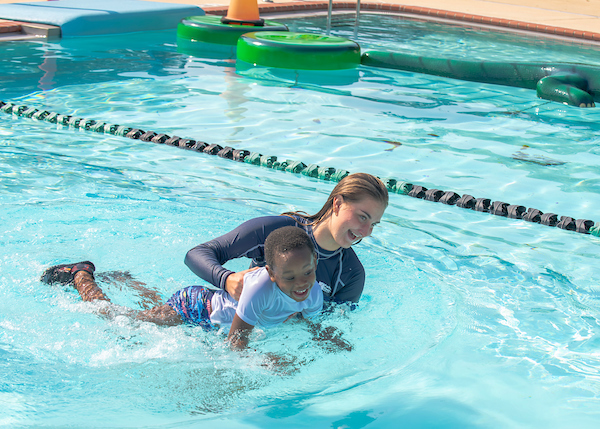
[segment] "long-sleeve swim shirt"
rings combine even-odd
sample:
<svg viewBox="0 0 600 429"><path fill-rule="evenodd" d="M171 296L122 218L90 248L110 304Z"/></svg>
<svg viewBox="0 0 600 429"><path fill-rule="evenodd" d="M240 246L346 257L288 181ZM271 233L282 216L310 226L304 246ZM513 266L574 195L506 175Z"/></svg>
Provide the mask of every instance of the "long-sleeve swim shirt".
<svg viewBox="0 0 600 429"><path fill-rule="evenodd" d="M306 219L300 216L292 216L283 215L259 217L252 219L243 223L233 230L221 236L193 248L186 254L185 263L193 272L204 280L221 289L225 289L225 284L227 277L234 272L222 266L228 261L236 258L245 257L252 259L251 266L264 266L264 242L269 233L281 227L291 225L303 228L313 241L318 258L316 277L323 291L324 297L327 301L344 302L358 302L363 291L365 280L364 268L353 249L340 248L334 251L328 251L321 248L314 238L312 225L308 225Z"/></svg>

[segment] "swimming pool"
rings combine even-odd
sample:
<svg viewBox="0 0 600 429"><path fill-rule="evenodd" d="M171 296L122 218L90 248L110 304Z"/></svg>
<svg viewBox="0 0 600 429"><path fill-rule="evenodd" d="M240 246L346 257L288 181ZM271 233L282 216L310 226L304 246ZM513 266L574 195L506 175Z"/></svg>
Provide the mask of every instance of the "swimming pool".
<svg viewBox="0 0 600 429"><path fill-rule="evenodd" d="M324 354L300 327L282 326L256 338L256 349L295 355L298 370L283 375L260 365L260 352L240 358L223 346L222 338L189 327L161 328L122 319L109 322L94 315L94 304L81 303L74 291L40 284L39 277L45 266L65 261L91 259L101 271L124 270L157 289L165 299L178 289L198 281L182 263L186 250L252 217L295 209L316 212L332 188L331 183L149 143L83 131L3 114L0 130L0 200L2 253L0 259L0 361L3 367L0 389L0 424L9 427L58 427L85 423L85 427L195 427L203 423L232 427L396 427L399 422L409 427L593 428L599 417L600 274L596 264L599 238L395 195L376 233L356 248L369 276L358 310L339 308L324 321L342 330L355 348L352 353ZM575 109L535 98L533 91L449 80L409 73L360 68L360 81L347 85L320 87L237 75L233 62L179 54L173 31L152 33L31 43L9 43L0 53L11 83L0 89L0 99L59 112L188 137L302 161L380 175L599 222L598 109ZM487 59L512 47L509 57L600 63L598 49L401 20L392 22L396 30L389 47ZM363 13L358 38L363 48L381 43L375 20ZM104 282L107 293L117 304L140 306L140 298L133 290ZM323 19L290 23L294 30L325 28ZM333 34L352 36L354 28L334 26ZM231 268L245 269L247 261L236 261Z"/></svg>

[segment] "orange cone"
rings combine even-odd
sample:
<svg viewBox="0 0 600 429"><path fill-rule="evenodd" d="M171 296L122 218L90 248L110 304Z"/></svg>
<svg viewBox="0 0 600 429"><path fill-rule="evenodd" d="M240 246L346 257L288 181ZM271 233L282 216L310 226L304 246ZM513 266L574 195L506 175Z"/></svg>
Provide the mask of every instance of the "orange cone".
<svg viewBox="0 0 600 429"><path fill-rule="evenodd" d="M227 15L221 19L221 22L225 24L233 24L253 26L264 26L264 20L259 17L259 12L257 0L231 0L228 9Z"/></svg>

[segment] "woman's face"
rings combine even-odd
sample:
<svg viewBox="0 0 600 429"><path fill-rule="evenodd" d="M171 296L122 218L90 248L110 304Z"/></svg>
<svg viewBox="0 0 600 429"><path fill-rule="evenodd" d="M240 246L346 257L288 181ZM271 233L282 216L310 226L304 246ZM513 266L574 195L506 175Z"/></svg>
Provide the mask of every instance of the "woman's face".
<svg viewBox="0 0 600 429"><path fill-rule="evenodd" d="M378 201L370 197L366 197L356 202L351 202L344 200L341 196L336 196L333 202L333 210L329 225L331 234L336 243L343 248L348 248L361 239L371 235L374 226L379 223L385 210L385 206Z"/></svg>

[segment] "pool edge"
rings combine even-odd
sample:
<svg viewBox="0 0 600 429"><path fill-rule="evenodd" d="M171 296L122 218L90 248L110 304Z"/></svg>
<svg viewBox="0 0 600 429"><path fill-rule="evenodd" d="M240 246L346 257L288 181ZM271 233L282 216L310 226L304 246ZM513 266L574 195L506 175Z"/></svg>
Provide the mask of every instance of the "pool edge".
<svg viewBox="0 0 600 429"><path fill-rule="evenodd" d="M582 31L571 28L540 24L511 19L493 17L426 7L396 4L381 2L360 2L360 10L365 11L398 14L425 19L443 21L461 25L469 24L477 27L495 30L504 30L513 32L543 35L549 37L556 37L581 42L600 44L600 32ZM330 4L326 1L295 1L277 4L258 4L260 13L266 15L272 15L289 13L296 14L327 11ZM0 41L47 37L44 33L27 34L21 26L25 24L32 24L8 19L0 19ZM332 1L333 10L340 11L356 11L357 1ZM213 6L200 7L208 14L223 15L227 13L228 5L217 5ZM51 37L56 37L56 33L52 33Z"/></svg>
<svg viewBox="0 0 600 429"><path fill-rule="evenodd" d="M424 18L440 19L462 24L466 23L490 27L541 34L583 41L600 43L600 33L574 30L569 28L530 23L521 21L498 18L417 6L412 6L379 2L372 2L366 3L360 2L360 11L369 11L386 12L418 16ZM330 4L326 1L302 1L282 4L259 4L259 10L261 14L268 14L320 11L327 10ZM356 10L357 2L347 1L333 1L333 10ZM226 15L228 5L218 6L202 7L206 14Z"/></svg>

